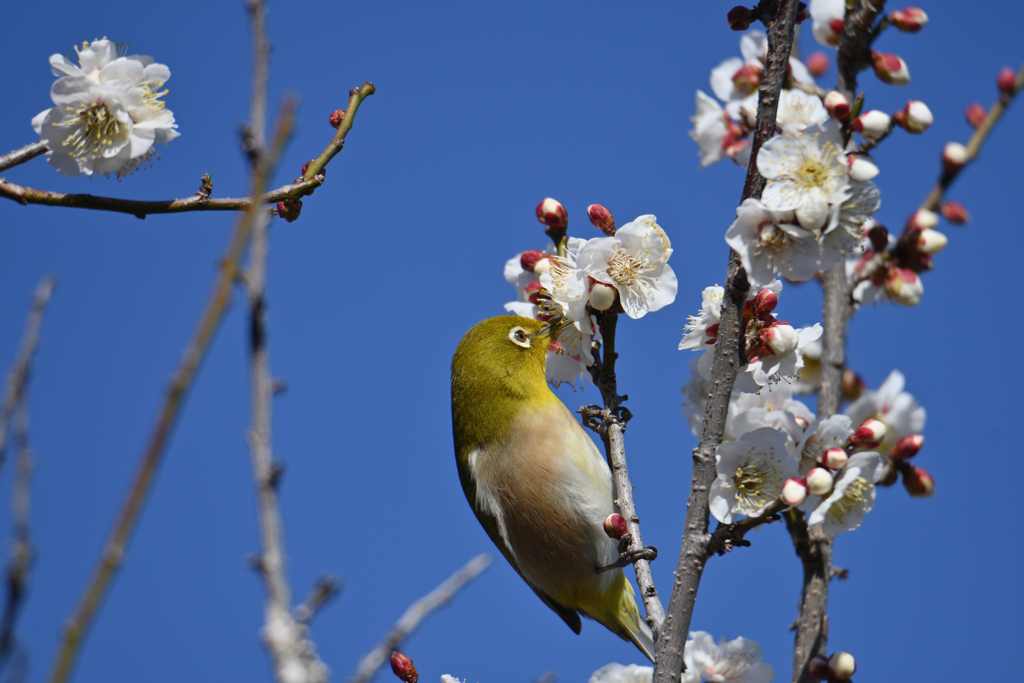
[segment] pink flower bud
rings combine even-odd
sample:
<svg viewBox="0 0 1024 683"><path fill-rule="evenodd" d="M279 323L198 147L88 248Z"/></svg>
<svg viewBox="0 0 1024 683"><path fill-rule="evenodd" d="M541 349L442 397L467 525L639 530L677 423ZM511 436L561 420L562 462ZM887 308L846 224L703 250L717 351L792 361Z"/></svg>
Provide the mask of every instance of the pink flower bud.
<svg viewBox="0 0 1024 683"><path fill-rule="evenodd" d="M848 680L852 677L856 670L856 662L853 656L847 652L840 651L833 654L829 657L828 664L828 670L830 678L841 681Z"/></svg>
<svg viewBox="0 0 1024 683"><path fill-rule="evenodd" d="M770 350L774 355L783 356L795 351L799 343L799 338L797 333L793 327L787 324L781 323L776 323L762 330L759 335L762 344Z"/></svg>
<svg viewBox="0 0 1024 683"><path fill-rule="evenodd" d="M924 229L919 232L917 240L915 244L916 249L923 253L930 255L935 255L944 248L948 241L947 237L939 231L931 229Z"/></svg>
<svg viewBox="0 0 1024 683"><path fill-rule="evenodd" d="M830 91L824 96L823 103L831 118L839 120L845 120L850 116L851 110L850 103L847 97L838 91Z"/></svg>
<svg viewBox="0 0 1024 683"><path fill-rule="evenodd" d="M845 23L843 19L836 18L830 21L828 26L834 35L836 40L836 44L838 44L839 39L845 28Z"/></svg>
<svg viewBox="0 0 1024 683"><path fill-rule="evenodd" d="M808 661L808 674L814 679L823 681L829 679L828 659L822 655L816 655Z"/></svg>
<svg viewBox="0 0 1024 683"><path fill-rule="evenodd" d="M908 132L913 133L921 133L928 129L933 123L933 116L930 110L926 104L919 100L909 100L906 106L902 111L902 115L899 119L898 123Z"/></svg>
<svg viewBox="0 0 1024 683"><path fill-rule="evenodd" d="M958 142L949 142L943 147L942 158L942 164L946 172L953 172L958 170L964 166L968 160L968 155L967 148L962 144Z"/></svg>
<svg viewBox="0 0 1024 683"><path fill-rule="evenodd" d="M798 2L797 5L795 21L796 24L800 24L807 20L811 18L808 9L808 5L803 2Z"/></svg>
<svg viewBox="0 0 1024 683"><path fill-rule="evenodd" d="M826 469L817 467L811 469L806 476L806 481L809 492L814 495L823 496L827 494L832 489L834 480L832 474Z"/></svg>
<svg viewBox="0 0 1024 683"><path fill-rule="evenodd" d="M916 306L923 295L923 284L918 276L914 271L904 268L893 268L885 280L885 288L891 299L896 303L906 306Z"/></svg>
<svg viewBox="0 0 1024 683"><path fill-rule="evenodd" d="M904 85L910 82L909 70L904 60L895 54L872 51L871 55L873 68L876 75L879 79L886 83L894 85Z"/></svg>
<svg viewBox="0 0 1024 683"><path fill-rule="evenodd" d="M823 51L815 51L809 55L805 63L808 70L812 76L819 77L825 74L828 70L830 66L830 59Z"/></svg>
<svg viewBox="0 0 1024 683"><path fill-rule="evenodd" d="M844 449L836 447L828 449L821 454L820 461L823 466L831 470L839 470L846 466L848 459L848 455Z"/></svg>
<svg viewBox="0 0 1024 683"><path fill-rule="evenodd" d="M804 479L794 477L787 480L783 485L780 496L780 500L786 505L792 507L798 506L803 503L806 498L808 491L807 483Z"/></svg>
<svg viewBox="0 0 1024 683"><path fill-rule="evenodd" d="M803 431L807 430L810 424L808 420L800 416L794 416L794 419L798 425Z"/></svg>
<svg viewBox="0 0 1024 683"><path fill-rule="evenodd" d="M539 221L550 228L557 229L565 229L567 226L567 213L564 207L557 201L550 197L544 199L537 205L536 214Z"/></svg>
<svg viewBox="0 0 1024 683"><path fill-rule="evenodd" d="M329 122L332 127L337 128L341 125L346 114L346 110L342 110L338 109L331 113L329 118Z"/></svg>
<svg viewBox="0 0 1024 683"><path fill-rule="evenodd" d="M736 71L732 77L732 81L737 92L747 95L754 93L759 88L763 73L763 68L757 65L746 64Z"/></svg>
<svg viewBox="0 0 1024 683"><path fill-rule="evenodd" d="M522 253L520 257L520 266L526 271L531 272L535 272L535 268L538 262L542 260L547 260L548 254L539 250L529 250Z"/></svg>
<svg viewBox="0 0 1024 683"><path fill-rule="evenodd" d="M298 198L292 198L277 202L277 208L279 216L290 223L296 221L300 214L302 207L302 201Z"/></svg>
<svg viewBox="0 0 1024 683"><path fill-rule="evenodd" d="M538 281L529 282L524 289L527 297L527 301L535 305L539 304L538 303L539 294L543 291L543 285Z"/></svg>
<svg viewBox="0 0 1024 683"><path fill-rule="evenodd" d="M587 207L587 213L590 220L595 227L604 233L609 236L614 236L616 231L615 221L611 212L605 207L599 204L594 204Z"/></svg>
<svg viewBox="0 0 1024 683"><path fill-rule="evenodd" d="M984 122L987 117L987 113L984 106L979 103L975 102L970 104L969 104L965 110L965 117L970 126L976 129Z"/></svg>
<svg viewBox="0 0 1024 683"><path fill-rule="evenodd" d="M888 133L891 122L890 116L884 112L877 110L870 110L857 117L852 123L853 129L865 137L873 139L877 139L882 137Z"/></svg>
<svg viewBox="0 0 1024 683"><path fill-rule="evenodd" d="M410 658L400 652L394 651L390 658L390 664L395 675L401 680L407 683L417 683L418 679L418 673L415 666Z"/></svg>
<svg viewBox="0 0 1024 683"><path fill-rule="evenodd" d="M301 170L301 177L295 180L297 182L302 182L304 179L309 165L315 161L312 159L302 165ZM315 188L314 188L305 192L303 196L313 195ZM318 172L325 177L326 174L326 166Z"/></svg>
<svg viewBox="0 0 1024 683"><path fill-rule="evenodd" d="M899 30L904 32L915 33L925 26L928 20L927 14L919 8L915 7L892 11L888 17L891 24Z"/></svg>
<svg viewBox="0 0 1024 683"><path fill-rule="evenodd" d="M924 435L912 434L903 437L898 440L895 446L892 447L890 455L893 459L900 460L905 460L910 458L917 454L923 446L924 440Z"/></svg>
<svg viewBox="0 0 1024 683"><path fill-rule="evenodd" d="M1006 66L1001 69L997 77L997 86L1000 91L1007 95L1012 95L1016 89L1016 75L1014 71L1011 67Z"/></svg>
<svg viewBox="0 0 1024 683"><path fill-rule="evenodd" d="M597 311L605 311L611 308L615 304L617 297L617 291L615 287L600 282L594 281L591 286L590 290L589 301L591 308Z"/></svg>
<svg viewBox="0 0 1024 683"><path fill-rule="evenodd" d="M849 437L849 442L855 446L868 449L877 447L884 440L887 430L886 425L878 419L869 418L862 423L857 429L853 435Z"/></svg>
<svg viewBox="0 0 1024 683"><path fill-rule="evenodd" d="M939 217L935 212L927 209L918 209L911 217L908 222L907 227L909 229L917 228L922 229L927 229L934 228L938 225Z"/></svg>
<svg viewBox="0 0 1024 683"><path fill-rule="evenodd" d="M939 208L942 215L950 222L956 224L966 224L970 219L969 213L963 204L957 201L951 200L940 203Z"/></svg>
<svg viewBox="0 0 1024 683"><path fill-rule="evenodd" d="M914 497L928 498L934 494L934 480L929 473L922 468L916 467L908 464L902 472L904 485L909 494Z"/></svg>
<svg viewBox="0 0 1024 683"><path fill-rule="evenodd" d="M755 314L759 317L763 318L772 312L778 304L778 296L772 291L766 289L760 291L753 300L753 306Z"/></svg>
<svg viewBox="0 0 1024 683"><path fill-rule="evenodd" d="M880 224L876 224L868 230L866 235L870 241L872 246L872 250L876 252L881 252L886 250L888 246L888 230Z"/></svg>
<svg viewBox="0 0 1024 683"><path fill-rule="evenodd" d="M623 516L617 513L614 513L607 516L603 523L604 531L610 538L617 539L621 539L628 531L626 521Z"/></svg>
<svg viewBox="0 0 1024 683"><path fill-rule="evenodd" d="M756 14L749 8L741 6L736 6L727 13L727 20L729 28L735 31L745 31L756 18Z"/></svg>
<svg viewBox="0 0 1024 683"><path fill-rule="evenodd" d="M851 152L847 154L847 162L849 170L849 177L856 182L862 182L873 179L879 174L879 169L873 160L871 156L864 152Z"/></svg>

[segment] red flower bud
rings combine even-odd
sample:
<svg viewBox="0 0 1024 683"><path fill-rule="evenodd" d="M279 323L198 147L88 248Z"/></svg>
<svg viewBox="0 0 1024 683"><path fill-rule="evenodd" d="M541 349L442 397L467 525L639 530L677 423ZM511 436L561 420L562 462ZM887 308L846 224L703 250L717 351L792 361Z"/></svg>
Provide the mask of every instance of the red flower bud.
<svg viewBox="0 0 1024 683"><path fill-rule="evenodd" d="M850 103L847 97L838 91L830 91L824 98L823 103L831 118L839 120L845 120L850 116L851 110Z"/></svg>
<svg viewBox="0 0 1024 683"><path fill-rule="evenodd" d="M522 253L520 257L520 266L526 271L531 272L535 272L535 268L538 262L542 260L547 260L548 254L539 250L529 250Z"/></svg>
<svg viewBox="0 0 1024 683"><path fill-rule="evenodd" d="M881 444L885 437L887 430L886 425L878 419L869 418L862 423L848 440L852 445L866 449L874 448Z"/></svg>
<svg viewBox="0 0 1024 683"><path fill-rule="evenodd" d="M532 304L537 305L539 295L543 288L542 284L538 281L534 281L527 284L525 288L524 287L527 296L527 300Z"/></svg>
<svg viewBox="0 0 1024 683"><path fill-rule="evenodd" d="M763 74L763 70L760 66L747 64L739 68L732 77L732 81L736 90L741 93L748 95L754 93L760 85Z"/></svg>
<svg viewBox="0 0 1024 683"><path fill-rule="evenodd" d="M849 680L856 671L856 662L852 655L846 652L836 652L828 658L828 669L829 677L834 680L841 681Z"/></svg>
<svg viewBox="0 0 1024 683"><path fill-rule="evenodd" d="M876 252L881 252L886 250L888 245L888 230L883 226L879 224L870 228L866 234L872 245L872 250Z"/></svg>
<svg viewBox="0 0 1024 683"><path fill-rule="evenodd" d="M842 389L843 399L847 401L852 401L861 396L866 389L866 384L851 368L844 368L842 379Z"/></svg>
<svg viewBox="0 0 1024 683"><path fill-rule="evenodd" d="M997 77L997 86L1000 91L1007 95L1012 95L1016 89L1016 75L1011 67L1006 66L1001 69Z"/></svg>
<svg viewBox="0 0 1024 683"><path fill-rule="evenodd" d="M964 224L970 221L970 217L968 212L963 204L957 201L951 200L940 203L939 208L942 215L950 222L956 224Z"/></svg>
<svg viewBox="0 0 1024 683"><path fill-rule="evenodd" d="M614 513L607 516L603 524L605 532L610 538L617 539L621 539L628 531L626 521L623 516L617 513Z"/></svg>
<svg viewBox="0 0 1024 683"><path fill-rule="evenodd" d="M891 24L899 30L903 32L915 33L925 26L928 20L927 14L919 8L915 7L892 11L888 17Z"/></svg>
<svg viewBox="0 0 1024 683"><path fill-rule="evenodd" d="M614 236L616 229L615 221L611 212L605 207L599 204L594 204L587 207L587 213L590 220L595 227L604 233L609 236Z"/></svg>
<svg viewBox="0 0 1024 683"><path fill-rule="evenodd" d="M294 221L299 217L302 207L302 201L298 198L292 198L277 202L277 208L279 216L284 219L289 223Z"/></svg>
<svg viewBox="0 0 1024 683"><path fill-rule="evenodd" d="M965 110L965 117L970 126L976 129L983 123L987 116L987 112L982 104L975 102L970 104L969 104Z"/></svg>
<svg viewBox="0 0 1024 683"><path fill-rule="evenodd" d="M778 301L777 295L771 291L766 289L760 291L755 297L753 301L753 307L756 316L762 318L771 313L777 305Z"/></svg>
<svg viewBox="0 0 1024 683"><path fill-rule="evenodd" d="M756 14L749 8L741 6L736 6L727 13L727 21L730 28L735 31L745 31L756 18Z"/></svg>
<svg viewBox="0 0 1024 683"><path fill-rule="evenodd" d="M934 494L934 481L930 474L922 468L916 467L912 465L908 465L902 472L904 485L909 494L914 497L927 498Z"/></svg>
<svg viewBox="0 0 1024 683"><path fill-rule="evenodd" d="M417 683L418 679L418 673L412 660L407 656L394 650L390 658L390 664L395 675L401 680L407 683Z"/></svg>
<svg viewBox="0 0 1024 683"><path fill-rule="evenodd" d="M943 149L942 156L942 162L944 170L948 173L957 171L967 163L968 159L968 152L966 147L962 144L958 142L947 142Z"/></svg>
<svg viewBox="0 0 1024 683"><path fill-rule="evenodd" d="M551 198L546 198L537 205L536 214L539 221L550 228L564 230L567 226L567 213L564 207L557 201Z"/></svg>
<svg viewBox="0 0 1024 683"><path fill-rule="evenodd" d="M808 674L814 679L823 681L829 679L828 659L822 655L816 655L808 661Z"/></svg>
<svg viewBox="0 0 1024 683"><path fill-rule="evenodd" d="M812 76L818 77L824 75L828 70L830 66L830 59L823 51L815 51L808 56L805 64Z"/></svg>
<svg viewBox="0 0 1024 683"><path fill-rule="evenodd" d="M879 79L886 83L894 85L904 85L910 82L909 70L904 60L895 54L872 51L871 55L873 68L876 75Z"/></svg>
<svg viewBox="0 0 1024 683"><path fill-rule="evenodd" d="M341 125L346 114L346 110L339 110L332 112L329 118L329 122L332 127L337 128Z"/></svg>
<svg viewBox="0 0 1024 683"><path fill-rule="evenodd" d="M917 454L923 446L924 440L923 435L913 434L900 438L891 450L890 455L893 459L900 460L905 460L910 458Z"/></svg>
<svg viewBox="0 0 1024 683"><path fill-rule="evenodd" d="M836 447L825 450L819 458L820 463L825 467L831 470L839 470L846 466L848 459L848 455L844 449Z"/></svg>

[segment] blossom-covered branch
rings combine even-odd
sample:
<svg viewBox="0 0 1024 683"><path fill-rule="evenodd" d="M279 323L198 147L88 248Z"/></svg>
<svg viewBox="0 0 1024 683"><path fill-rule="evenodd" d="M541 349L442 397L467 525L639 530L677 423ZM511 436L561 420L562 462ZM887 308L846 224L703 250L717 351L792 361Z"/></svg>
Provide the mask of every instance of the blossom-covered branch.
<svg viewBox="0 0 1024 683"><path fill-rule="evenodd" d="M682 544L666 620L658 639L654 677L656 683L674 682L683 666L684 644L688 633L698 587L708 555L707 534L710 519L709 500L710 487L716 476L715 452L722 438L729 401L738 372L745 359L741 345L744 331L743 312L749 286L739 255L731 249L718 331L718 347L712 371L713 381L705 412L700 442L693 455L694 464ZM774 133L779 99L789 62L798 4L793 0L778 2L778 13L769 28L768 53L761 82L755 133L742 199L760 198L766 181L758 171L756 161L761 146Z"/></svg>
<svg viewBox="0 0 1024 683"><path fill-rule="evenodd" d="M367 683L390 656L419 626L432 613L452 600L458 592L471 582L490 566L493 560L487 554L480 554L472 559L458 571L429 593L412 604L374 648L360 660L356 670L347 683Z"/></svg>

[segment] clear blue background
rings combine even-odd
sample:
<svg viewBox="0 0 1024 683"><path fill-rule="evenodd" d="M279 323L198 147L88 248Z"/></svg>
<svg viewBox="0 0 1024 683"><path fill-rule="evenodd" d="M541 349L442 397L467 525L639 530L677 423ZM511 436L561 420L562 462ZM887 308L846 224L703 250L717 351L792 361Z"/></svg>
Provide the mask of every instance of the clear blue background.
<svg viewBox="0 0 1024 683"><path fill-rule="evenodd" d="M702 287L723 281L727 252L723 237L741 193L742 171L727 162L701 172L688 132L696 88L708 90L709 69L738 52L739 35L726 29L727 3L380 2L271 4L272 103L289 93L301 95L300 127L275 182L285 184L330 141L329 113L346 106L348 90L370 79L379 91L363 105L345 148L295 224L273 223L269 286L272 366L290 388L275 404L275 453L287 466L281 490L291 577L299 599L321 571L344 577L345 591L313 624L319 652L341 681L405 608L490 544L463 498L452 453L448 379L450 356L464 331L514 297L500 270L510 255L546 244L533 208L545 195L559 198L569 210L571 234L595 236L583 208L600 201L624 221L653 212L673 240L680 293L673 307L620 326L620 389L630 395L629 460L646 541L662 549L653 571L666 603L679 546L694 443L679 408L690 355L676 350L687 315L697 311ZM830 592L830 644L856 653L864 680L960 680L968 652L1012 653L1020 637L1019 481L1020 291L1022 104L1016 104L952 192L974 216L967 228L943 226L950 238L918 308L869 307L853 319L848 360L874 387L897 367L928 411L927 443L918 460L938 481L933 499L912 501L900 487L882 491L863 528L839 537L834 561L851 573ZM75 607L130 480L168 381L207 297L235 216L210 213L145 218L2 202L0 210L0 364L13 360L31 292L42 274L56 272L60 282L46 318L30 394L36 458L32 522L38 557L18 633L35 682L49 672L61 622ZM189 398L120 574L89 636L75 675L79 681L270 680L266 657L258 638L264 589L242 560L258 550L252 478L244 437L249 413L244 303L237 297ZM34 141L29 120L49 105L49 55L104 35L171 67L168 101L182 132L152 168L124 180L61 178L41 157L4 175L31 187L151 199L189 196L211 172L216 197L244 195L248 173L235 134L247 115L250 74L249 32L242 1L119 5L89 2L13 3L4 10L8 36L0 45L0 152ZM935 182L941 145L970 135L961 113L968 101L993 102L996 70L1024 58L1013 2L971 11L946 0L925 6L932 23L917 36L886 32L877 47L906 57L913 81L897 89L864 74L869 106L894 111L911 96L928 102L936 122L924 136L893 135L878 151L883 222L896 231ZM475 682L532 681L549 670L574 683L610 661L637 662L640 654L592 622L575 637L501 560L403 646L428 682L447 672ZM788 678L801 569L782 526L754 533L752 547L709 562L691 627L759 641L780 682ZM786 287L779 310L796 325L819 321L820 294L814 284ZM9 528L10 461L0 473L0 531ZM600 399L590 387L561 395L571 408Z"/></svg>

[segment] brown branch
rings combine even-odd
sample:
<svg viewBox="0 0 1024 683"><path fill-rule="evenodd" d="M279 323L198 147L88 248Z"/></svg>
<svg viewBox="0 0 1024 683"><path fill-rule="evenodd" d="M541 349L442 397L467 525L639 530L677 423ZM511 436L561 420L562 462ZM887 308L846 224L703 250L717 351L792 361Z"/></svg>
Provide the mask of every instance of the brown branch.
<svg viewBox="0 0 1024 683"><path fill-rule="evenodd" d="M46 153L49 150L43 142L37 141L0 157L0 173L10 168L24 163L36 157Z"/></svg>
<svg viewBox="0 0 1024 683"><path fill-rule="evenodd" d="M597 317L602 336L603 346L592 373L595 383L602 393L604 410L581 408L586 424L600 434L605 445L607 460L614 476L617 498L615 502L626 522L630 540L623 555L633 564L649 624L656 637L664 620L665 612L653 580L650 563L657 554L657 549L644 547L625 456L624 436L625 426L631 415L620 403L628 397L618 395L615 366L618 355L614 348L618 313L597 313Z"/></svg>
<svg viewBox="0 0 1024 683"><path fill-rule="evenodd" d="M453 575L432 591L411 605L383 638L379 642L375 648L361 659L354 674L349 678L348 683L367 683L381 666L391 655L429 615L452 600L455 595L490 566L492 562L491 556L480 554L471 560Z"/></svg>
<svg viewBox="0 0 1024 683"><path fill-rule="evenodd" d="M729 401L738 371L745 361L741 346L743 335L743 312L749 285L737 252L730 250L718 337L712 371L711 392L706 407L699 446L693 451L694 463L682 543L665 622L657 642L654 683L674 683L683 669L683 651L702 574L710 554L708 549L710 512L708 507L710 487L716 476L715 452L722 439ZM756 163L759 149L774 133L779 96L784 82L794 34L796 0L783 0L778 3L778 13L768 30L769 48L759 94L758 114L748 170L741 200L760 197L766 181L757 170Z"/></svg>
<svg viewBox="0 0 1024 683"><path fill-rule="evenodd" d="M0 465L2 467L9 420L27 384L32 359L37 348L39 339L39 332L44 314L55 286L55 277L47 276L40 281L35 291L16 359L8 375L2 403L0 403Z"/></svg>
<svg viewBox="0 0 1024 683"><path fill-rule="evenodd" d="M0 178L0 195L24 205L34 204L127 213L143 220L147 215L180 213L195 211L248 211L253 204L252 197L211 199L208 194L201 191L191 197L179 199L146 201L97 196L88 194L65 194L21 186ZM261 205L274 204L285 199L299 197L323 184L324 178L322 174L303 181L292 183L261 195L256 203Z"/></svg>
<svg viewBox="0 0 1024 683"><path fill-rule="evenodd" d="M1023 62L1016 75L1014 92L1010 93L1001 93L999 98L989 110L984 120L970 137L966 146L967 150L967 164L959 168L943 171L936 184L919 207L935 211L944 194L951 184L968 165L975 160L982 145L1014 98L1024 87L1024 64Z"/></svg>
<svg viewBox="0 0 1024 683"><path fill-rule="evenodd" d="M320 576L316 581L308 596L294 611L294 620L300 624L308 624L322 607L331 601L340 593L342 585L340 581L334 577L326 576Z"/></svg>
<svg viewBox="0 0 1024 683"><path fill-rule="evenodd" d="M752 544L744 538L747 532L762 525L778 521L782 518L780 512L787 507L781 500L776 500L764 509L760 515L756 517L747 516L731 523L719 523L715 530L708 539L706 546L706 551L709 556L713 554L722 555L736 547L746 547Z"/></svg>
<svg viewBox="0 0 1024 683"><path fill-rule="evenodd" d="M341 123L338 128L334 137L322 153L308 165L304 178L308 180L320 174L330 160L340 152L344 145L346 137L354 122L354 118L359 107L364 99L375 93L375 87L373 83L366 81L361 87L351 90L349 94L350 98L348 107Z"/></svg>

